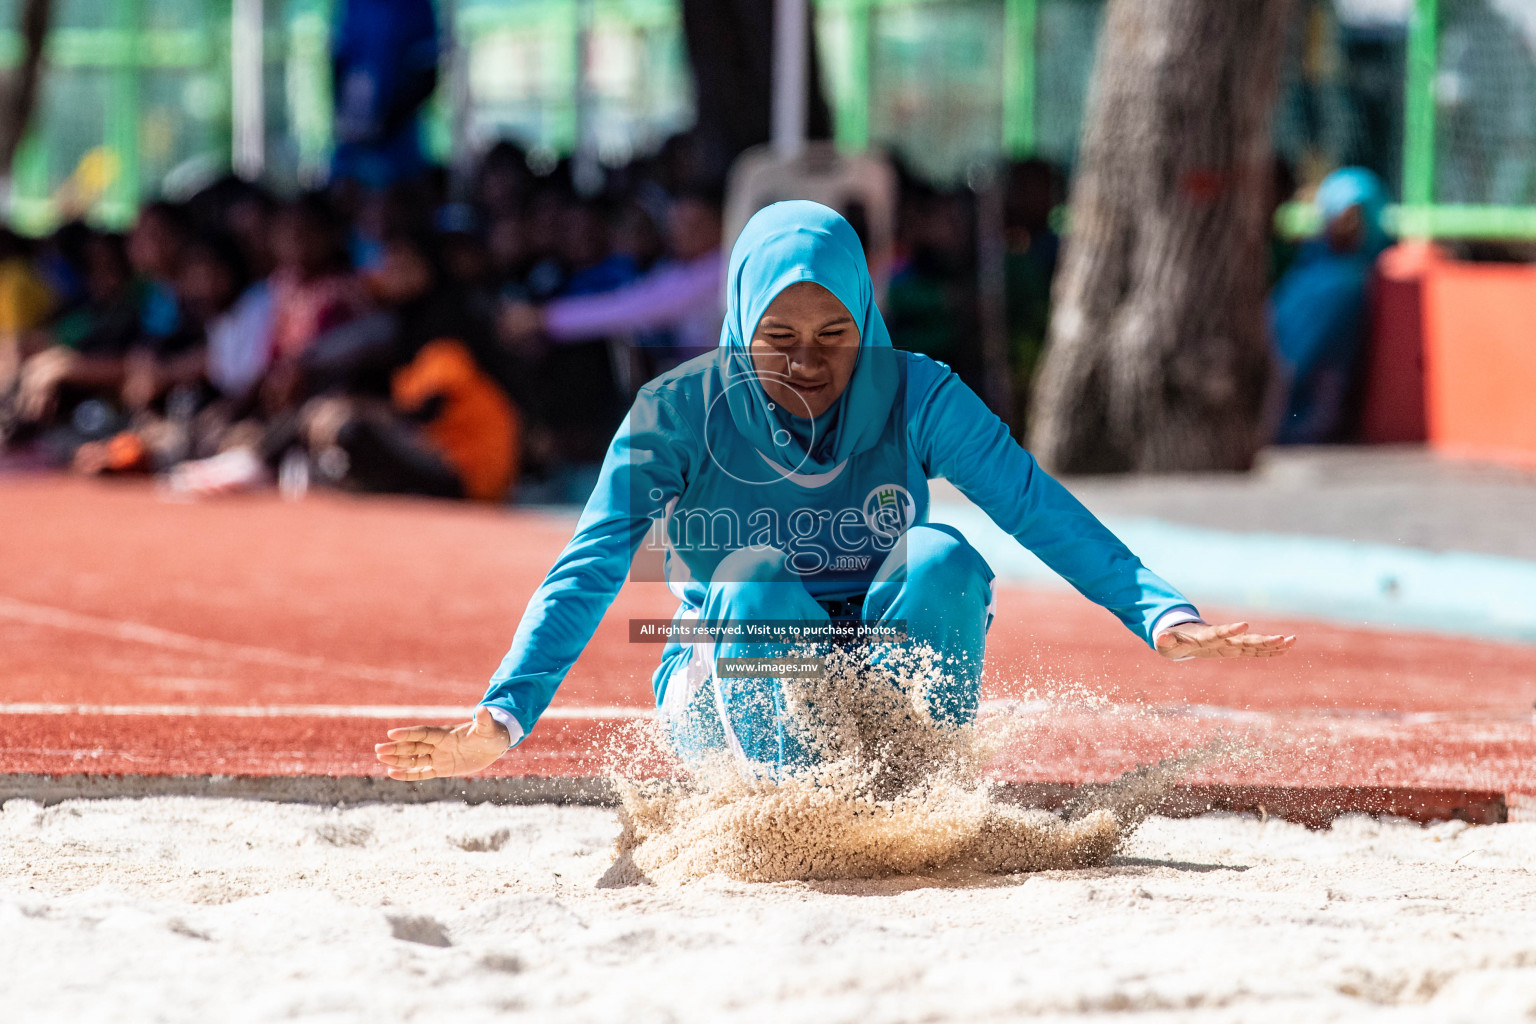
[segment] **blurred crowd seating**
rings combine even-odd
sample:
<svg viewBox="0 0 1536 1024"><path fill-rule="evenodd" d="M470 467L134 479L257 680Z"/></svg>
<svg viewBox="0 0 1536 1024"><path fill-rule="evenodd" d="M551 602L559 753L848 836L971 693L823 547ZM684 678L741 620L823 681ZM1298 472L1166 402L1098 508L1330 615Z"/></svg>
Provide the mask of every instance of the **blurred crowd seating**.
<svg viewBox="0 0 1536 1024"><path fill-rule="evenodd" d="M155 473L175 489L193 495L279 485L297 491L316 485L497 500L578 501L636 389L651 377L714 345L723 301L722 191L683 134L646 159L604 171L601 187L578 189L568 161L540 175L513 142L491 147L464 181L438 168L383 189L341 180L325 190L283 199L233 176L213 183L184 202L151 201L124 235L72 221L37 240L0 229L0 429L6 464L66 468L83 473ZM936 189L899 167L896 242L884 308L896 344L943 359L979 388L977 196L968 189ZM1062 175L1036 160L1013 165L1005 179L1009 344L1018 381L1017 427L1027 412L1027 381L1044 339L1058 241L1050 217L1065 199Z"/></svg>

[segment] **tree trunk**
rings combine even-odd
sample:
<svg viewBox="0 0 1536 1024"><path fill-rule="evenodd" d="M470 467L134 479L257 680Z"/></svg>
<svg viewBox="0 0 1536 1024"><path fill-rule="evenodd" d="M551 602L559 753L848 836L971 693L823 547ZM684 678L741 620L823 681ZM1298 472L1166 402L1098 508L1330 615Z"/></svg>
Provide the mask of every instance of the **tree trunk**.
<svg viewBox="0 0 1536 1024"><path fill-rule="evenodd" d="M1049 343L1036 389L1031 448L1048 467L1066 472L1247 470L1262 442L1269 359L1264 317L1267 194L1271 180L1270 120L1291 0L1110 0L1098 49L1077 178L1071 196L1071 231L1055 288Z"/></svg>
<svg viewBox="0 0 1536 1024"><path fill-rule="evenodd" d="M9 176L11 166L35 107L44 45L53 6L51 0L24 0L20 13L19 33L24 47L21 63L5 75L0 87L0 169Z"/></svg>
<svg viewBox="0 0 1536 1024"><path fill-rule="evenodd" d="M695 86L697 121L695 129L721 177L729 163L746 148L769 141L772 103L774 20L774 0L682 0L682 21ZM830 139L832 118L821 87L814 25L810 26L807 94L807 139Z"/></svg>

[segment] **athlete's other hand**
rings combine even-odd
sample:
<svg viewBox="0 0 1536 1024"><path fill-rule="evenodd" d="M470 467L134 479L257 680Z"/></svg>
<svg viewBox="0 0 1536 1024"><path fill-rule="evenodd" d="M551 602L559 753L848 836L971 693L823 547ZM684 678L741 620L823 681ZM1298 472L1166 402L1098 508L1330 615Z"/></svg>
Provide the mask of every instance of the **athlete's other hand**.
<svg viewBox="0 0 1536 1024"><path fill-rule="evenodd" d="M1268 635L1249 632L1249 623L1243 622L1215 625L1202 622L1185 622L1165 630L1156 639L1157 652L1171 659L1195 658L1268 657L1279 656L1292 648L1296 641L1296 635Z"/></svg>
<svg viewBox="0 0 1536 1024"><path fill-rule="evenodd" d="M435 778L471 775L489 766L508 750L510 738L507 728L495 720L485 708L480 707L473 720L450 729L436 726L415 726L392 729L387 732L390 741L375 745L376 759L388 767L388 777L402 781L420 781Z"/></svg>

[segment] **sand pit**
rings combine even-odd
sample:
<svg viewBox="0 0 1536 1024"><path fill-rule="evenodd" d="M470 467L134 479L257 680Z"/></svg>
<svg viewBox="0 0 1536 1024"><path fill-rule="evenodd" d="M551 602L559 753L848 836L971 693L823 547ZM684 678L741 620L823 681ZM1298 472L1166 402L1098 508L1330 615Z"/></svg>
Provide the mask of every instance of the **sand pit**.
<svg viewBox="0 0 1536 1024"><path fill-rule="evenodd" d="M836 882L743 883L713 876L689 883L598 889L620 826L615 812L588 808L435 805L332 808L237 801L166 798L39 805L13 799L0 812L0 991L7 1021L477 1021L520 1017L542 1021L991 1021L1031 1014L1089 1020L1151 1010L1156 1020L1514 1020L1536 1012L1536 824L1429 826L1351 817L1317 834L1278 820L1226 817L1148 821L1107 865L958 882L912 877Z"/></svg>

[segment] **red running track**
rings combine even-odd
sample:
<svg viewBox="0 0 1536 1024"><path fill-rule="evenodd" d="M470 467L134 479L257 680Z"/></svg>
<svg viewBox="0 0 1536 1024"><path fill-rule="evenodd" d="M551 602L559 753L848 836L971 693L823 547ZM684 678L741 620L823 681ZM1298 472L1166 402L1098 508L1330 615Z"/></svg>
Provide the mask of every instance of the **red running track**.
<svg viewBox="0 0 1536 1024"><path fill-rule="evenodd" d="M573 520L546 514L421 501L318 495L296 504L265 496L196 504L167 504L142 482L91 482L37 476L0 481L0 773L376 775L370 746L390 726L416 720L448 720L475 702L508 643L526 600L569 535ZM1269 619L1259 626L1302 634L1296 651L1274 662L1170 664L1157 658L1106 614L1074 595L1004 587L988 650L986 697L1024 699L1028 727L999 770L1014 780L1063 783L1098 780L1223 732L1252 738L1265 754L1252 762L1207 770L1190 781L1212 785L1454 788L1536 793L1536 648ZM616 726L650 706L650 675L660 648L627 642L627 619L670 616L674 602L660 583L629 582L533 737L493 770L504 775L593 775ZM1157 568L1177 581L1177 566Z"/></svg>

